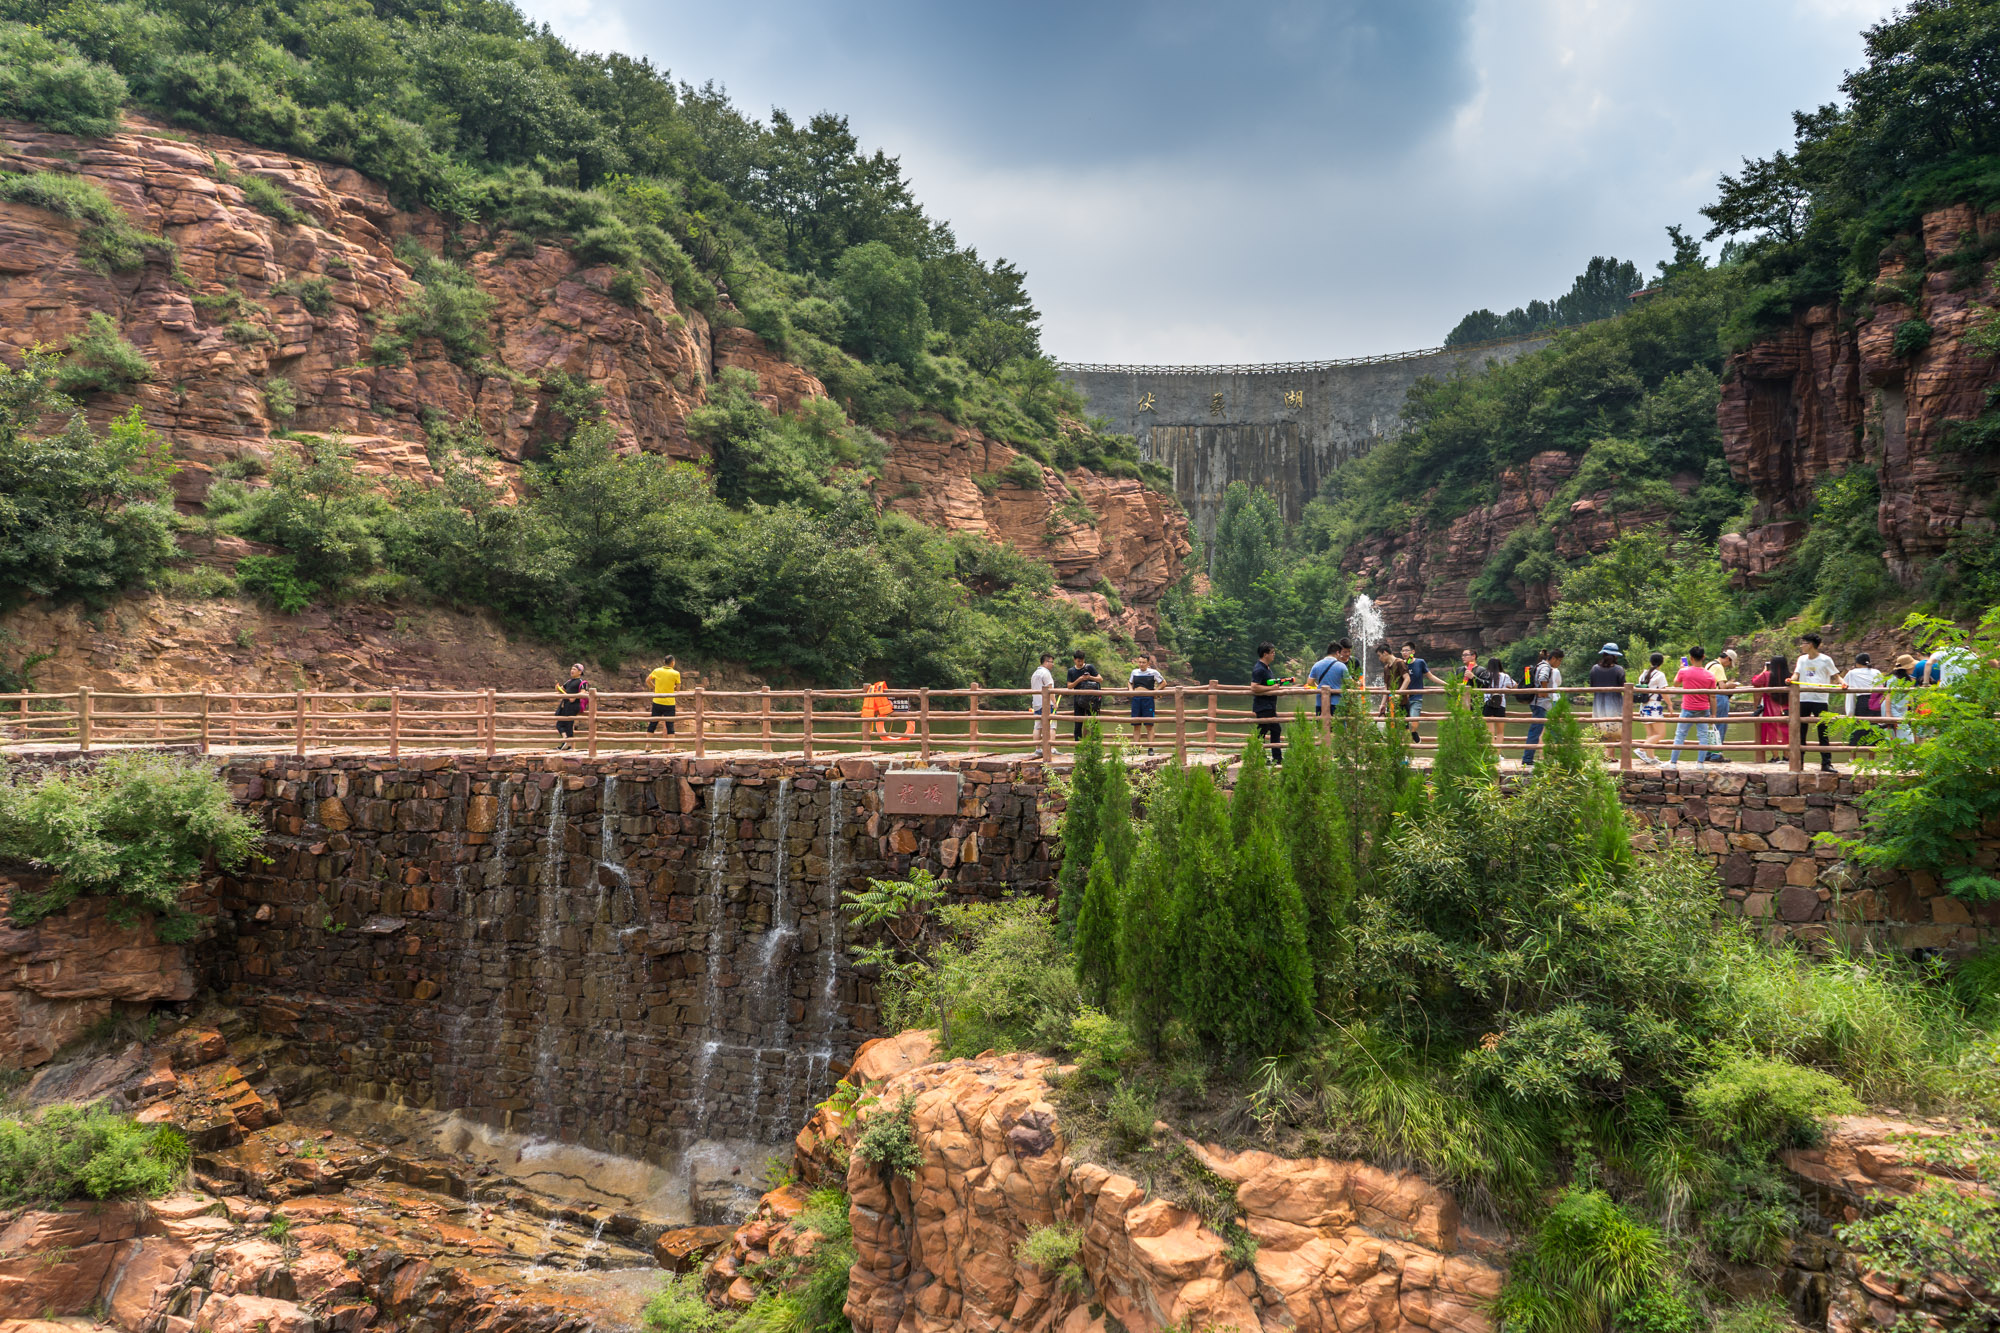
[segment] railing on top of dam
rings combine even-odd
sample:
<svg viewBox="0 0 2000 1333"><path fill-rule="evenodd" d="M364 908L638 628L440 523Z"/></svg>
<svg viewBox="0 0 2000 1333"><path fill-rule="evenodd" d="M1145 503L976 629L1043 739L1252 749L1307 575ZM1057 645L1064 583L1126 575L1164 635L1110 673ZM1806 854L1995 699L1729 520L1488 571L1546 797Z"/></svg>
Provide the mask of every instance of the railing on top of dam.
<svg viewBox="0 0 2000 1333"><path fill-rule="evenodd" d="M758 690L680 689L674 717L652 714L653 692L585 691L589 706L580 714L558 717L553 707L580 697L557 691L98 692L0 694L0 752L181 747L208 752L328 752L401 754L405 749L456 753L545 752L557 747L556 723L571 723L570 743L581 753L687 750L702 758L711 750L801 756L864 753L913 755L927 764L935 754L1018 756L1046 761L1074 748L1076 724L1096 714L1112 738L1170 750L1184 763L1191 751L1239 750L1251 732L1284 719L1255 713L1253 697L1275 698L1286 717L1295 706L1316 710L1314 688L1286 686L1273 695L1213 682L1148 691L1125 689L1029 691L996 689ZM1806 757L1849 757L1866 748L1864 731L1823 746L1807 741L1800 685L1794 680L1781 690L1745 687L1721 691L1566 688L1508 691L1503 710L1535 694L1566 695L1587 719L1593 696L1610 695L1620 711L1596 721L1618 729L1603 741L1602 758L1629 772L1647 747L1665 750L1670 742L1637 736L1639 728L1708 719L1679 716L1677 698L1692 693L1748 694L1756 707L1769 698L1773 713L1731 713L1726 725L1782 728L1784 740L1701 744L1693 730L1678 750L1736 755L1752 752L1802 772ZM1515 708L1497 720L1497 741L1526 744L1517 729L1541 720ZM1415 691L1431 706L1413 721L1435 727L1447 689ZM1370 722L1386 698L1378 687L1354 686ZM1645 716L1642 696L1663 696L1662 715ZM1435 754L1434 738L1411 746L1416 755ZM1852 720L1831 712L1821 718L1844 730ZM1324 732L1335 720L1330 711L1312 719ZM1130 716L1134 700L1156 715ZM1825 694L1869 693L1820 685ZM1077 704L1095 705L1095 714L1076 715Z"/></svg>
<svg viewBox="0 0 2000 1333"><path fill-rule="evenodd" d="M1168 375L1253 374L1296 373L1415 360L1451 353L1469 352L1545 338L1586 326L1577 324L1538 331L1534 333L1450 346L1442 346L1399 352L1336 359L1247 364L1186 365L1155 365L1057 362L1056 367L1060 372Z"/></svg>

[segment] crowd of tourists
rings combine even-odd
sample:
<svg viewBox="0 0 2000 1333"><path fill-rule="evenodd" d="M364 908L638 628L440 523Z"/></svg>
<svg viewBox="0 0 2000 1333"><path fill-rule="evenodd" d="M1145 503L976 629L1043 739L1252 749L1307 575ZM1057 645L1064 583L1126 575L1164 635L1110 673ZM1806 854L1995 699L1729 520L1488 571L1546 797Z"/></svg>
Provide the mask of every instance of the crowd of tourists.
<svg viewBox="0 0 2000 1333"><path fill-rule="evenodd" d="M1674 668L1658 650L1633 677L1619 643L1605 643L1578 685L1589 688L1590 723L1607 744L1623 744L1630 724L1636 763L1678 765L1685 751L1699 764L1726 762L1732 752L1757 763L1788 757L1796 725L1798 745L1827 771L1834 771L1834 718L1852 719L1841 744L1869 749L1885 728L1911 740L1912 687L1950 685L1974 665L1970 650L1949 647L1924 659L1902 653L1883 671L1868 652L1857 652L1845 672L1824 650L1822 635L1807 632L1798 639L1796 659L1772 655L1752 672L1734 647L1711 657L1701 644L1689 645ZM1565 690L1565 651L1550 649L1519 665L1517 677L1498 656L1482 663L1474 649L1463 649L1456 672L1441 672L1426 661L1414 643L1375 645L1380 686L1363 682L1352 644L1336 639L1306 673L1316 715L1331 713L1351 688L1376 696L1371 711L1387 725L1406 725L1413 743L1419 743L1426 698L1441 708L1443 687L1454 677L1474 694L1497 747L1503 742L1512 703L1526 703L1527 728L1520 757L1524 767L1533 767L1549 714ZM1276 762L1283 762L1279 697L1300 682L1277 674L1274 644L1260 643L1250 674L1253 717ZM1153 746L1157 693L1166 683L1150 654L1141 654L1125 685L1135 741ZM1102 708L1103 674L1078 650L1065 680L1075 737ZM1029 684L1042 728L1054 724L1055 654L1045 653ZM1732 715L1754 725L1754 740L1729 742ZM1634 690L1633 715L1628 723L1624 695L1629 680ZM1796 722L1790 705L1794 681L1799 689Z"/></svg>

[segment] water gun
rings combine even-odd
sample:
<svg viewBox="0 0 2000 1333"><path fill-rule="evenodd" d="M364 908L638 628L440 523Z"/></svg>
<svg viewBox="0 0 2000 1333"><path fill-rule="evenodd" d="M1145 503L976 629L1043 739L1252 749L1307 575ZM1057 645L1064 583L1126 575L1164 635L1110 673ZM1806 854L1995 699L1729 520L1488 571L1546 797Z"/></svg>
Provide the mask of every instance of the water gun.
<svg viewBox="0 0 2000 1333"><path fill-rule="evenodd" d="M1282 678L1274 678L1267 682L1268 685L1279 687L1295 687L1298 683L1296 677L1286 677Z"/></svg>

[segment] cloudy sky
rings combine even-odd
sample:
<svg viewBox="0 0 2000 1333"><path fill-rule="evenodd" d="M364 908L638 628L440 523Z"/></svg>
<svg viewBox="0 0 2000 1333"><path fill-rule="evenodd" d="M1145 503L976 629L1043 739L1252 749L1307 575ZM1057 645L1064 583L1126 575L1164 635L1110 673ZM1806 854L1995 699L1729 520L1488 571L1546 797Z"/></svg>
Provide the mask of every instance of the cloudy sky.
<svg viewBox="0 0 2000 1333"><path fill-rule="evenodd" d="M1085 361L1232 362L1359 355L1435 345L1464 312L1559 295L1593 253L1653 264L1666 253L1665 225L1699 226L1717 174L1790 142L1790 112L1834 99L1842 72L1860 62L1860 30L1892 9L1891 0L1274 0L1254 4L1193 0L1016 0L1003 4L765 0L742 4L664 0L527 0L523 8L580 46L645 54L683 80L720 82L746 113L841 111L866 145L900 157L922 203L985 256L1004 256L1026 269L1052 355Z"/></svg>

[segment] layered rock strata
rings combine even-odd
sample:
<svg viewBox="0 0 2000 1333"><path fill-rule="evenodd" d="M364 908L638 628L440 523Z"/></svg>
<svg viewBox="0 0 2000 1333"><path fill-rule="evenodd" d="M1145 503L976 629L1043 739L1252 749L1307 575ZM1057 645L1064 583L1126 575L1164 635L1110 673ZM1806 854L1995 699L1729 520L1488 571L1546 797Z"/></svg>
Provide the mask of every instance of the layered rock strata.
<svg viewBox="0 0 2000 1333"><path fill-rule="evenodd" d="M83 898L31 927L8 925L6 915L17 894L45 890L49 877L23 867L0 863L0 1069L43 1065L60 1048L121 1011L146 1011L155 1002L184 1002L195 995L196 978L179 945L158 943L147 917L115 923L108 898Z"/></svg>
<svg viewBox="0 0 2000 1333"><path fill-rule="evenodd" d="M1989 410L1988 389L2000 379L2000 359L1979 350L1965 337L1974 320L1997 303L1993 260L1979 258L2000 228L2000 215L1956 205L1924 214L1919 234L1922 261L1903 247L1887 251L1866 309L1857 312L1829 304L1809 308L1783 330L1729 359L1719 413L1725 451L1737 480L1749 486L1757 499L1756 524L1740 537L1724 540L1724 562L1750 576L1768 575L1804 538L1818 482L1862 463L1875 467L1881 492L1878 519L1885 558L1898 577L1911 582L1961 529L1992 530L1993 519L1978 481L1992 474L1988 460L1950 449L1952 428ZM1938 263L1953 255L1972 255L1967 265ZM1913 339L1916 320L1928 331L1925 339Z"/></svg>
<svg viewBox="0 0 2000 1333"><path fill-rule="evenodd" d="M775 355L749 330L715 326L652 278L626 292L614 266L584 259L566 245L396 207L383 187L348 168L257 148L223 136L186 134L137 117L120 133L87 141L0 119L0 171L73 173L102 188L138 228L172 242L137 271L105 273L87 263L88 226L21 202L0 202L0 356L14 364L28 346L64 347L97 311L110 316L151 367L145 382L90 398L89 415L98 426L134 407L173 444L181 504L196 508L222 467L267 464L289 429L345 436L364 473L427 481L426 420L475 423L494 448L505 476L569 428L558 407L561 375L594 386L620 447L704 459L686 424L720 370L734 366L757 374L762 401L780 413L827 392L811 373ZM1015 452L975 432L952 428L955 453L921 432L890 434L882 500L934 523L983 533L1056 565L1062 587L1106 626L1151 638L1159 595L1179 577L1188 545L1186 520L1173 501L1134 484L1079 471L988 515L966 506L971 475L1003 469ZM399 358L375 354L374 345L425 295L412 241L425 252L459 254L466 274L491 301L480 355L419 335ZM275 186L299 220L261 212L244 189L250 180ZM1112 586L1126 607L1118 616L1087 596L1100 583Z"/></svg>
<svg viewBox="0 0 2000 1333"><path fill-rule="evenodd" d="M1094 1333L1114 1326L1145 1333L1168 1327L1294 1328L1305 1332L1426 1329L1482 1333L1491 1326L1484 1307L1499 1291L1503 1274L1464 1231L1453 1199L1411 1172L1387 1172L1353 1161L1283 1159L1261 1152L1234 1153L1188 1141L1183 1148L1233 1191L1238 1224L1258 1243L1248 1264L1233 1259L1230 1243L1189 1208L1152 1196L1133 1178L1072 1156L1046 1079L1056 1062L1029 1054L927 1063L928 1036L908 1033L860 1051L849 1079L865 1081L875 1114L911 1098L911 1127L924 1164L910 1177L892 1176L854 1151L867 1110L854 1115L823 1106L798 1138L796 1175L844 1175L857 1258L850 1273L847 1313L858 1331L941 1333L1000 1329ZM756 1290L744 1274L761 1256L798 1249L802 1241L786 1221L794 1203L780 1193L709 1268L709 1285L726 1304L746 1304ZM1016 1258L1016 1249L1034 1230L1062 1223L1078 1229L1081 1282L1071 1283Z"/></svg>

